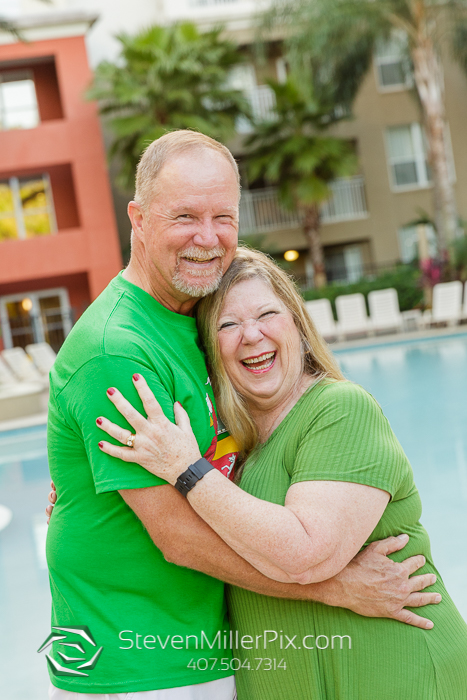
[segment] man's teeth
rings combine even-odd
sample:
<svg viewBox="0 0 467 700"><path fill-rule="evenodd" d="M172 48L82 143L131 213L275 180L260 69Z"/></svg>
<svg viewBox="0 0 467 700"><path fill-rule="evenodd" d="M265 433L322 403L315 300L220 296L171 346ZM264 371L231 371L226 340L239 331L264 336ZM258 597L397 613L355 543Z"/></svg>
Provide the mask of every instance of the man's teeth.
<svg viewBox="0 0 467 700"><path fill-rule="evenodd" d="M186 260L188 260L196 262L208 262L214 259L215 258L202 258L204 259L199 258L189 257L185 257Z"/></svg>
<svg viewBox="0 0 467 700"><path fill-rule="evenodd" d="M260 356L255 358L251 358L243 360L243 363L247 365L257 365L265 363L265 366L270 366L275 356L275 352L269 352L271 353L266 353Z"/></svg>

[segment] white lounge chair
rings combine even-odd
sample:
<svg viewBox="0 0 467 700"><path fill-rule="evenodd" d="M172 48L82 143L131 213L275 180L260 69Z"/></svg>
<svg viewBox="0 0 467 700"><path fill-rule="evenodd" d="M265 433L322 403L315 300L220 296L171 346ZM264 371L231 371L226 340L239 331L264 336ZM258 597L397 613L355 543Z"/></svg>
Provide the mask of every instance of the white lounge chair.
<svg viewBox="0 0 467 700"><path fill-rule="evenodd" d="M387 289L371 291L368 295L368 299L370 311L370 317L374 331L379 331L402 330L403 322L403 318L400 312L397 290L391 287Z"/></svg>
<svg viewBox="0 0 467 700"><path fill-rule="evenodd" d="M11 386L17 383L18 381L5 362L0 358L0 387Z"/></svg>
<svg viewBox="0 0 467 700"><path fill-rule="evenodd" d="M432 323L444 322L451 326L459 323L462 315L462 295L463 287L462 282L458 281L444 283L440 283L434 286L433 291L433 302L431 311L425 311L423 319L425 324L429 327Z"/></svg>
<svg viewBox="0 0 467 700"><path fill-rule="evenodd" d="M21 381L44 383L44 377L34 365L32 361L21 346L9 349L3 350L1 354L2 358L16 377Z"/></svg>
<svg viewBox="0 0 467 700"><path fill-rule="evenodd" d="M50 371L56 359L56 353L47 342L42 342L40 343L31 344L26 346L26 351L33 361L36 368L40 371L43 376L48 377Z"/></svg>
<svg viewBox="0 0 467 700"><path fill-rule="evenodd" d="M305 305L308 312L319 333L326 339L337 338L338 334L337 325L334 319L331 304L328 299L323 298L323 299L314 300L305 302Z"/></svg>
<svg viewBox="0 0 467 700"><path fill-rule="evenodd" d="M336 297L336 305L338 321L339 334L345 335L368 334L373 332L372 324L367 314L364 295L360 293L345 295Z"/></svg>
<svg viewBox="0 0 467 700"><path fill-rule="evenodd" d="M12 519L12 510L7 507L0 504L0 531L7 527L11 521Z"/></svg>

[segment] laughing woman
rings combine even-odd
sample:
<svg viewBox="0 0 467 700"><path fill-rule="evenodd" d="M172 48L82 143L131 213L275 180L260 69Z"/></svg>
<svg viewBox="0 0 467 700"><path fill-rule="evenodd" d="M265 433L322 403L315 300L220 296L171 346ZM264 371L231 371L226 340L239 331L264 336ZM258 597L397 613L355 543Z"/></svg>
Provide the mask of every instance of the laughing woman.
<svg viewBox="0 0 467 700"><path fill-rule="evenodd" d="M237 552L267 576L278 581L306 583L326 580L341 571L362 547L375 540L404 532L410 535L409 554L422 553L427 557L424 572L438 573L432 560L428 535L420 523L421 504L409 462L376 401L360 387L344 379L309 318L300 296L287 276L261 253L239 249L217 292L199 303L198 324L205 345L219 412L239 446L243 457L235 485L205 462L201 480L189 473L190 489L185 494L195 511ZM435 623L429 632L385 619L364 618L347 610L314 603L274 599L230 586L228 593L231 627L254 640L233 652L244 666L236 675L239 700L466 700L467 696L467 627L439 579L443 601L423 613ZM176 426L165 418L142 376L133 378L149 419L136 413L117 390L111 399L135 428L134 448L121 448L106 442L101 443L104 452L139 464L184 491L185 471L202 457L182 406L175 405ZM101 427L113 437L121 436L122 431L105 419ZM265 630L269 644L264 648Z"/></svg>

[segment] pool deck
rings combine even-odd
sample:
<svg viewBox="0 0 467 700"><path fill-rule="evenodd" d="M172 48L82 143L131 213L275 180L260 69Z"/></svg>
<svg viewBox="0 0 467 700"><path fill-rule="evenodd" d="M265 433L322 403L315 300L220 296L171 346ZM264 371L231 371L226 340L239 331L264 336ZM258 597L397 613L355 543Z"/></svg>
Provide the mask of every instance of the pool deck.
<svg viewBox="0 0 467 700"><path fill-rule="evenodd" d="M341 351L364 348L371 348L380 346L397 345L417 341L440 339L467 335L467 324L452 326L411 331L409 332L399 332L370 336L366 336L340 342L332 342L328 344L332 351Z"/></svg>
<svg viewBox="0 0 467 700"><path fill-rule="evenodd" d="M448 338L467 335L467 324L445 327L411 331L412 332L400 332L370 336L366 336L340 342L329 343L329 347L333 352L337 352L382 346L395 345L417 341L419 341ZM46 424L47 420L47 411L42 413L6 421L0 421L0 433L40 425Z"/></svg>

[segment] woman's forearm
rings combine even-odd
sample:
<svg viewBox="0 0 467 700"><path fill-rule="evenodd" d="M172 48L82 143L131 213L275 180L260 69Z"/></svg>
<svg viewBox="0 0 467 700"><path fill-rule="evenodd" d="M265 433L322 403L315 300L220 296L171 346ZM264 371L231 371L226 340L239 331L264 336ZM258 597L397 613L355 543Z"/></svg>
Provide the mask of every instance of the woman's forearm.
<svg viewBox="0 0 467 700"><path fill-rule="evenodd" d="M308 583L312 568L320 565L326 557L322 547L314 546L312 539L298 518L289 508L261 500L248 494L228 480L216 470L212 470L188 493L188 500L194 509L219 535L227 544L262 573L272 579L283 582L291 582Z"/></svg>

